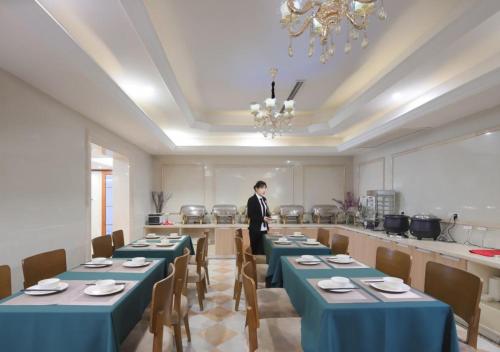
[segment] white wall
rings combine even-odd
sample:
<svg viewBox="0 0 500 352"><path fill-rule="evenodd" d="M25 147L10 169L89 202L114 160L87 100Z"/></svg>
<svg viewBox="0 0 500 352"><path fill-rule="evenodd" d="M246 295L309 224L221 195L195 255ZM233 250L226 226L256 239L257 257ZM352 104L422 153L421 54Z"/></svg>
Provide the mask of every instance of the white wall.
<svg viewBox="0 0 500 352"><path fill-rule="evenodd" d="M164 156L154 158L154 169L153 173L155 189L172 192L173 196L164 210L168 212L178 212L181 205L198 203L206 206L209 211L214 204L221 203L235 204L239 207L244 207L249 196L253 194L253 186L257 180L262 179L268 183L268 197L271 208L276 208L283 204L300 204L305 206L308 212L312 205L320 203L332 203L331 198L337 197L342 199L345 192L352 191L352 157L298 157L290 156L286 157L228 156Z"/></svg>
<svg viewBox="0 0 500 352"><path fill-rule="evenodd" d="M141 235L146 214L151 210L150 196L152 160L151 156L129 143L4 71L0 70L0 262L11 266L13 273L13 288L18 289L22 286L21 259L43 251L59 248L66 248L69 267L80 263L88 257L90 252L90 186L89 141L119 152L130 160L131 199L131 227L132 237Z"/></svg>
<svg viewBox="0 0 500 352"><path fill-rule="evenodd" d="M405 211L410 215L421 212L430 212L446 220L453 213L459 213L459 223L474 225L472 233L466 234L462 226L457 227L458 240L467 241L470 236L473 243L482 244L484 233L477 232L477 227L485 227L492 228L488 233L485 245L496 246L500 245L500 233L492 229L500 227L500 107L493 109L462 119L429 132L420 133L411 137L384 145L368 153L354 157L354 181L356 194L365 194L367 189L379 186L400 192L400 210ZM484 134L487 130L492 133Z"/></svg>

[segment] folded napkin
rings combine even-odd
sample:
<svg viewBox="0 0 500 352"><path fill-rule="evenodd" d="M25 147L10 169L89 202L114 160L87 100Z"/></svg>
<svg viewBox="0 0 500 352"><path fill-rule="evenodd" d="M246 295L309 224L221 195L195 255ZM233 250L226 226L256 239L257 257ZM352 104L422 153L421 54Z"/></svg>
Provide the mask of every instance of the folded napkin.
<svg viewBox="0 0 500 352"><path fill-rule="evenodd" d="M489 257L493 257L497 255L500 255L500 249L476 249L472 250L469 250L470 253L477 254L483 256Z"/></svg>

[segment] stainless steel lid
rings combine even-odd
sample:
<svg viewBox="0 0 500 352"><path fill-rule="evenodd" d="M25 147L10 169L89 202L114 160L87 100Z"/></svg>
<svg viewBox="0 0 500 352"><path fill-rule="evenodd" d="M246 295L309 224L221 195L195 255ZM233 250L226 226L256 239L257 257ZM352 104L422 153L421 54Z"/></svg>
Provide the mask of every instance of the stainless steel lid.
<svg viewBox="0 0 500 352"><path fill-rule="evenodd" d="M338 207L334 205L314 205L311 210L311 212L313 215L325 217L330 216L332 216L336 214L340 211Z"/></svg>
<svg viewBox="0 0 500 352"><path fill-rule="evenodd" d="M431 214L427 214L423 213L421 214L417 214L412 217L412 219L427 220L440 220L439 218Z"/></svg>
<svg viewBox="0 0 500 352"><path fill-rule="evenodd" d="M279 207L280 215L283 216L299 216L304 214L304 207L300 205L283 205Z"/></svg>
<svg viewBox="0 0 500 352"><path fill-rule="evenodd" d="M213 206L212 210L212 214L213 214L217 216L235 216L238 212L238 210L236 205L224 204L218 204Z"/></svg>
<svg viewBox="0 0 500 352"><path fill-rule="evenodd" d="M205 206L201 205L183 205L180 210L180 214L182 215L189 216L198 216L200 217L205 215L206 214L206 210Z"/></svg>

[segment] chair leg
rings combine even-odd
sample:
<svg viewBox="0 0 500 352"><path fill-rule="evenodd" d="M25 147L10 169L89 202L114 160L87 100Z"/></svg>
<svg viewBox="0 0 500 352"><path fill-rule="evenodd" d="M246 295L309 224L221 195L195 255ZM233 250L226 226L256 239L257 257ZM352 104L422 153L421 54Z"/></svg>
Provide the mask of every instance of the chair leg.
<svg viewBox="0 0 500 352"><path fill-rule="evenodd" d="M186 332L188 342L191 342L191 336L189 322L189 317L187 312L184 318L184 324Z"/></svg>
<svg viewBox="0 0 500 352"><path fill-rule="evenodd" d="M238 281L236 289L235 306L235 311L238 311L241 295L242 285L242 283Z"/></svg>
<svg viewBox="0 0 500 352"><path fill-rule="evenodd" d="M237 289L238 281L236 278L234 282L233 293L233 299L236 299Z"/></svg>
<svg viewBox="0 0 500 352"><path fill-rule="evenodd" d="M163 346L163 328L164 330L163 324L161 321L153 336L153 352L162 352Z"/></svg>
<svg viewBox="0 0 500 352"><path fill-rule="evenodd" d="M182 340L182 336L181 331L180 324L175 324L173 325L176 350L178 352L183 352Z"/></svg>
<svg viewBox="0 0 500 352"><path fill-rule="evenodd" d="M197 293L199 305L200 310L203 311L203 306L204 290L202 285L203 285L201 281L199 281L196 283L197 289Z"/></svg>

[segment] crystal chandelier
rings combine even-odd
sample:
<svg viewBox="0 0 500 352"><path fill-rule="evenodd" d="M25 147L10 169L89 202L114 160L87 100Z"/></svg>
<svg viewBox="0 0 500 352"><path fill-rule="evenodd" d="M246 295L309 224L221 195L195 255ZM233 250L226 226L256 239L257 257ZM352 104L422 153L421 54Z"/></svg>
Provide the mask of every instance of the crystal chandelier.
<svg viewBox="0 0 500 352"><path fill-rule="evenodd" d="M341 31L344 22L350 27L348 31L347 37L344 48L346 54L350 52L352 47L351 42L359 39L361 33L363 37L361 41L361 47L365 49L368 45L367 29L370 16L376 13L380 20L385 20L387 16L383 4L383 0L284 0L281 6L281 23L284 28L287 28L290 40L288 51L289 56L293 57L292 39L301 35L309 29L309 36L308 57L313 56L317 39L322 50L319 57L321 63L326 63L330 57L334 55L335 51L334 32L338 35Z"/></svg>
<svg viewBox="0 0 500 352"><path fill-rule="evenodd" d="M272 78L271 91L271 98L266 99L262 108L259 103L252 103L250 106L251 112L254 117L254 121L255 123L254 128L259 129L265 138L269 135L273 138L277 135L282 135L285 131L289 131L291 128L291 122L294 116L294 100L285 100L280 110L276 110L275 85L275 80L278 70L274 68L270 70Z"/></svg>

